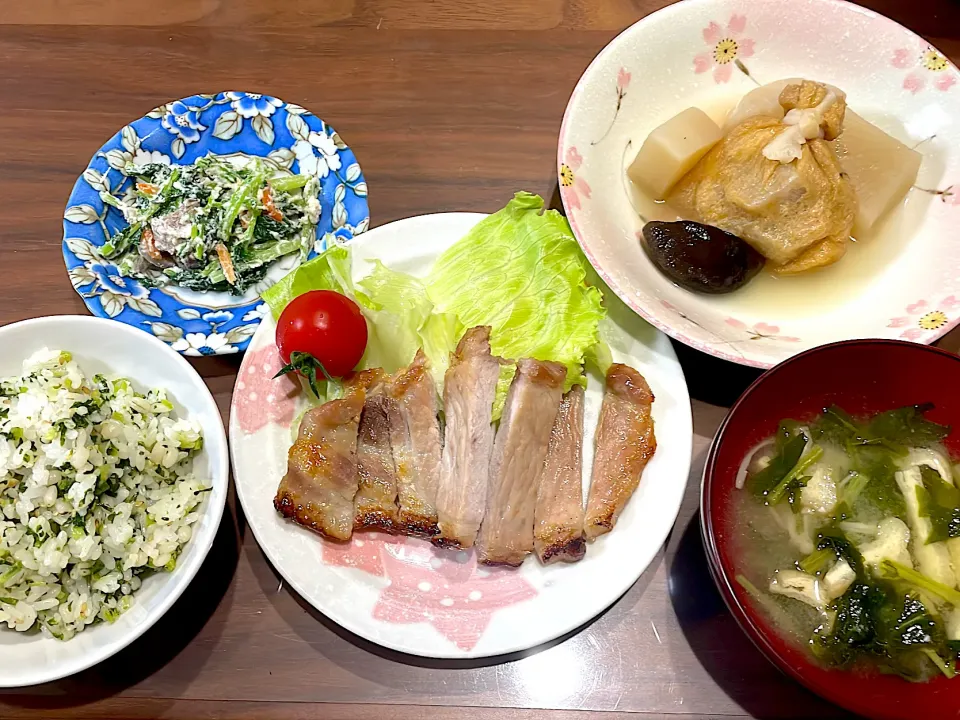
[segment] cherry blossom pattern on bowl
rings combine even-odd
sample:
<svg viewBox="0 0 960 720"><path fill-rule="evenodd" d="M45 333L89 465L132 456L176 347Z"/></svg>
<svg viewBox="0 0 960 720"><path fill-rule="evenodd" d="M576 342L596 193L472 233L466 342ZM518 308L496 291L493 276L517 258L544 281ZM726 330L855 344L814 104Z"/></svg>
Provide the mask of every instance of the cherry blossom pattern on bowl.
<svg viewBox="0 0 960 720"><path fill-rule="evenodd" d="M888 328L902 329L899 337L906 340L921 341L927 336L935 334L950 322L950 314L954 314L960 306L960 302L952 294L934 303L927 300L921 299L906 306L905 314L891 319Z"/></svg>
<svg viewBox="0 0 960 720"><path fill-rule="evenodd" d="M949 295L960 297L960 246L955 241L960 211L960 77L957 70L942 53L902 26L876 13L839 0L799 0L789 3L760 0L683 0L641 19L606 46L585 71L568 102L560 133L557 158L558 185L567 216L585 254L609 287L636 313L676 339L702 351L744 365L767 368L795 354L824 343L858 337L901 338L930 343L960 323L960 306L942 310L947 320L929 328L892 325L891 319L905 317L904 309L922 297L932 304ZM919 176L902 209L886 222L897 241L884 245L883 256L833 300L811 303L807 306L743 301L743 291L726 296L703 296L684 291L660 274L643 254L638 241L642 224L624 172L649 132L676 113L694 104L718 117L758 83L799 76L823 79L845 89L852 109L925 155Z"/></svg>
<svg viewBox="0 0 960 720"><path fill-rule="evenodd" d="M902 88L916 94L929 87L944 93L957 84L957 74L951 71L951 64L943 54L922 40L908 47L896 48L891 57L891 63L895 68L907 71L903 78Z"/></svg>
<svg viewBox="0 0 960 720"><path fill-rule="evenodd" d="M244 358L233 395L230 431L235 484L247 521L262 549L291 588L335 622L368 640L402 652L433 657L469 658L499 655L538 646L581 626L620 597L653 562L676 517L689 469L692 438L689 401L682 373L669 340L632 313L610 292L607 296L614 359L637 367L649 381L657 398L653 408L659 449L644 473L640 488L622 513L615 530L589 546L585 559L575 565L543 567L532 557L517 570L479 567L473 552L439 550L423 540L357 532L349 543L330 543L280 517L271 504L284 472L296 422L307 405L289 378L273 379L280 363L275 346L273 317L265 317ZM410 218L376 228L353 242L355 280L368 272L373 259L417 275L425 274L439 255L485 216L471 213L448 213ZM592 442L602 400L602 380L591 376L585 402L585 477L589 477L593 451Z"/></svg>
<svg viewBox="0 0 960 720"><path fill-rule="evenodd" d="M147 330L186 356L233 354L245 350L263 315L266 306L259 302L259 294L300 262L296 256L283 257L270 268L265 279L240 297L224 293L201 293L176 287L148 288L135 279L122 276L116 265L102 256L100 249L110 236L128 225L119 211L101 201L100 191L122 194L132 190L133 181L122 172L128 164L190 164L209 154L231 157L256 156L281 169L319 177L321 213L312 256L334 241L345 242L369 227L367 185L355 156L332 128L304 108L266 95L241 92L223 92L212 95L197 95L160 106L120 130L98 150L76 182L64 213L63 255L72 284L94 316L114 319Z"/></svg>
<svg viewBox="0 0 960 720"><path fill-rule="evenodd" d="M704 73L712 69L712 77L717 84L730 82L737 61L754 56L754 40L744 36L747 23L746 16L739 14L733 14L723 28L717 21L711 21L702 31L703 38L710 49L706 52L698 53L694 58L694 68L696 73Z"/></svg>

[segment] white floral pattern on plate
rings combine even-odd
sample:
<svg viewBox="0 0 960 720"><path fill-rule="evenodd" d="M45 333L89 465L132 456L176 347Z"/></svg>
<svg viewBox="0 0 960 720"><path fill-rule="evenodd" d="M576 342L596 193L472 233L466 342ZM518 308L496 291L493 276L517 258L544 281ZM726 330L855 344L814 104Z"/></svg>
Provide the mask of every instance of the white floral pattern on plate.
<svg viewBox="0 0 960 720"><path fill-rule="evenodd" d="M101 249L110 236L127 225L118 210L103 203L99 193L127 194L134 185L123 172L129 164L141 166L151 163L191 163L210 152L230 159L259 156L279 169L314 174L321 180L321 213L313 253L321 252L330 242L346 242L369 227L366 183L355 157L333 129L301 107L267 95L239 92L227 92L214 95L200 95L162 105L118 132L96 154L75 185L64 214L63 256L73 285L93 314L115 319L153 332L185 355L233 354L244 350L264 314L259 295L301 260L298 256L286 256L272 265L265 278L240 297L219 293L199 293L174 287L148 288L136 280L122 276L115 264L104 258ZM232 309L231 317L213 320L208 310Z"/></svg>

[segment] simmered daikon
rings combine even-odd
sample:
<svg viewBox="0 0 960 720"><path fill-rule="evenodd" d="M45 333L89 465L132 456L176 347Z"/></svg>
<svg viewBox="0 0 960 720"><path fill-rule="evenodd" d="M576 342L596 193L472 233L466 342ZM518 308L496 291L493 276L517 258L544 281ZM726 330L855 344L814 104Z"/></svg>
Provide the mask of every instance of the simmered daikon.
<svg viewBox="0 0 960 720"><path fill-rule="evenodd" d="M916 181L922 159L922 155L891 136L848 109L846 115L844 132L836 143L838 158L856 193L858 200L858 209L854 225L854 235L859 237L867 233L894 207L899 204Z"/></svg>
<svg viewBox="0 0 960 720"><path fill-rule="evenodd" d="M691 107L678 114L649 134L629 169L629 176L641 189L657 200L663 199L671 189L722 137L720 127L699 108Z"/></svg>

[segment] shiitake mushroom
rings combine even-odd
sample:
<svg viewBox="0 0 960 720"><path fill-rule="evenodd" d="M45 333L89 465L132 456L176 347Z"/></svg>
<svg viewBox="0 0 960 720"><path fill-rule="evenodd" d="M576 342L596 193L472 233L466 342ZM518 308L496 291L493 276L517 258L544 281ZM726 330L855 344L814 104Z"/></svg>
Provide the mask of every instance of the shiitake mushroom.
<svg viewBox="0 0 960 720"><path fill-rule="evenodd" d="M680 286L694 292L713 294L724 294L737 290L751 280L763 266L765 261L763 256L741 238L713 226L690 221L664 222L652 221L645 224L642 231L642 245L647 255L662 273Z"/></svg>

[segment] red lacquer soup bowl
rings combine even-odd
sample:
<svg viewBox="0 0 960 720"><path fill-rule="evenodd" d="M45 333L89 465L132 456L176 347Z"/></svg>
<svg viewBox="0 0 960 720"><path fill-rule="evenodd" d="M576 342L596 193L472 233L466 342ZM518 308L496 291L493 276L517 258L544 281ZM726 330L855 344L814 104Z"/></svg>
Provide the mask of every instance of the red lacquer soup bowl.
<svg viewBox="0 0 960 720"><path fill-rule="evenodd" d="M721 426L709 452L704 471L701 502L701 523L711 570L728 607L749 637L772 662L817 694L848 709L873 718L909 719L960 718L960 676L951 681L942 676L926 683L912 683L891 675L857 673L818 666L803 647L779 634L746 591L734 579L739 570L736 543L736 519L731 509L737 473L746 454L765 438L773 434L783 418L811 418L833 403L853 414L870 414L903 406L931 402L936 406L926 417L955 428L945 442L953 456L960 454L960 357L932 347L891 340L859 340L826 345L795 356L764 374L740 397Z"/></svg>

